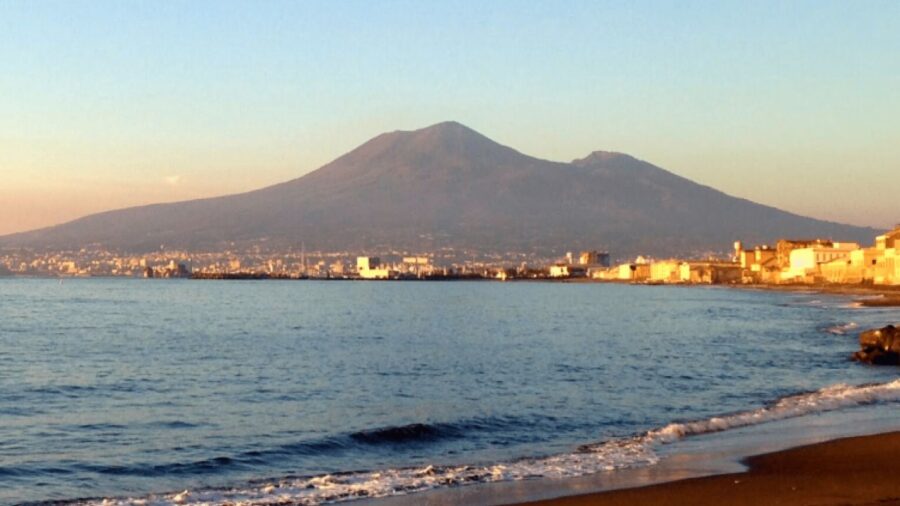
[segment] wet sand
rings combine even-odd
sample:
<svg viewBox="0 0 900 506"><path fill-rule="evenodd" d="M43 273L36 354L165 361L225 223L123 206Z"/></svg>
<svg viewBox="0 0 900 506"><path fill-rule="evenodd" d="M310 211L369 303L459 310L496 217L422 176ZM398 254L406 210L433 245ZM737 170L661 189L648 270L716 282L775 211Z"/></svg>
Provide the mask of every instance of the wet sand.
<svg viewBox="0 0 900 506"><path fill-rule="evenodd" d="M529 506L708 505L842 505L900 505L900 481L898 471L898 456L900 452L900 431L877 435L846 438L753 457L746 460L749 469L745 472L690 479L644 487L525 503Z"/></svg>
<svg viewBox="0 0 900 506"><path fill-rule="evenodd" d="M881 298L866 299L858 301L862 306L869 307L900 307L900 296L886 295Z"/></svg>
<svg viewBox="0 0 900 506"><path fill-rule="evenodd" d="M717 284L710 285L706 284L698 285L687 283L637 283L649 286L707 286L724 287L749 290L809 293L817 293L858 297L854 302L866 307L900 307L900 285L841 284L834 284L830 283L820 284ZM573 278L575 279L552 280L553 282L576 283L599 283L636 284L629 281L607 280L597 280L586 278Z"/></svg>
<svg viewBox="0 0 900 506"><path fill-rule="evenodd" d="M900 286L886 285L838 284L737 284L735 285L713 285L717 286L727 286L742 289L789 292L816 293L861 297L853 301L864 307L900 307Z"/></svg>

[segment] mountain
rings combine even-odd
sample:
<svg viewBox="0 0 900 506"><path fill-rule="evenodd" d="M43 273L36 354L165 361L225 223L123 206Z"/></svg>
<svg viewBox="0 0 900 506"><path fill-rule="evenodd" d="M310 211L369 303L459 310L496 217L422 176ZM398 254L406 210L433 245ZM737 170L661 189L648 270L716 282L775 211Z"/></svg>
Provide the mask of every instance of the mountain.
<svg viewBox="0 0 900 506"><path fill-rule="evenodd" d="M444 247L467 248L484 252L514 251L554 255L572 249L607 248L618 256L646 253L658 255L728 249L735 238L751 243L771 242L780 237L825 237L869 243L878 231L808 218L730 196L624 154L598 151L567 164L534 158L497 143L457 122L444 122L421 130L384 133L311 173L284 183L237 195L123 209L91 215L57 226L0 237L0 246L65 249L95 245L135 252L155 250L161 247L195 250L217 250L232 243L249 244L264 241L274 246L300 246L321 251L399 249L422 251Z"/></svg>

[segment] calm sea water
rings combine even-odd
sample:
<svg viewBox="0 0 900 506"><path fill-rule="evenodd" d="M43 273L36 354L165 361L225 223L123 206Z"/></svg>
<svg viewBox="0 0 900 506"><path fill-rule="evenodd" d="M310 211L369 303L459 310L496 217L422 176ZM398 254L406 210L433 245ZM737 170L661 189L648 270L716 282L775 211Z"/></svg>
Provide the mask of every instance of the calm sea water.
<svg viewBox="0 0 900 506"><path fill-rule="evenodd" d="M107 497L113 503L161 504L240 501L261 504L290 500L303 504L402 493L464 483L576 475L655 463L655 446L683 436L793 416L900 400L896 370L862 366L849 361L858 329L900 319L896 310L860 310L835 297L708 288L539 283L225 282L141 280L56 280L0 279L0 504Z"/></svg>

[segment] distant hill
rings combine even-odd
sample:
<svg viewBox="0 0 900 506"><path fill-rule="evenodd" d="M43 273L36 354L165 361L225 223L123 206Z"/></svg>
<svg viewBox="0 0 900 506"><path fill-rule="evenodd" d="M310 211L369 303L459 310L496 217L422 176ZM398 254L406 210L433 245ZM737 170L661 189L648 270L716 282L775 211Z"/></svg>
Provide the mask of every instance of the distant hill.
<svg viewBox="0 0 900 506"><path fill-rule="evenodd" d="M246 244L262 241L278 246L299 246L302 241L309 250L356 251L392 248L424 251L442 247L468 248L484 252L514 251L547 254L576 249L607 248L618 256L646 253L660 255L727 249L736 238L751 243L771 242L780 237L825 237L869 243L878 231L808 218L730 196L624 154L599 151L567 164L533 158L495 142L456 122L445 122L421 130L384 133L312 173L284 183L237 195L123 209L91 215L57 226L0 237L0 246L66 249L97 245L134 252L155 250L161 247L213 251L231 243Z"/></svg>

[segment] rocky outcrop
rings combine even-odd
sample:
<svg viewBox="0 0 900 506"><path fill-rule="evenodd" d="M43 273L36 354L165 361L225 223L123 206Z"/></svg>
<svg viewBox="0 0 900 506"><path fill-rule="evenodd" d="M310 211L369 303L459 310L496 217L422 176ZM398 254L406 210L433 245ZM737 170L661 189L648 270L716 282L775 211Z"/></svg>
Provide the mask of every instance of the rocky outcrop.
<svg viewBox="0 0 900 506"><path fill-rule="evenodd" d="M861 333L859 339L861 350L853 354L853 359L865 363L880 365L900 365L900 330L893 325L889 325L880 329L875 329L867 330Z"/></svg>

